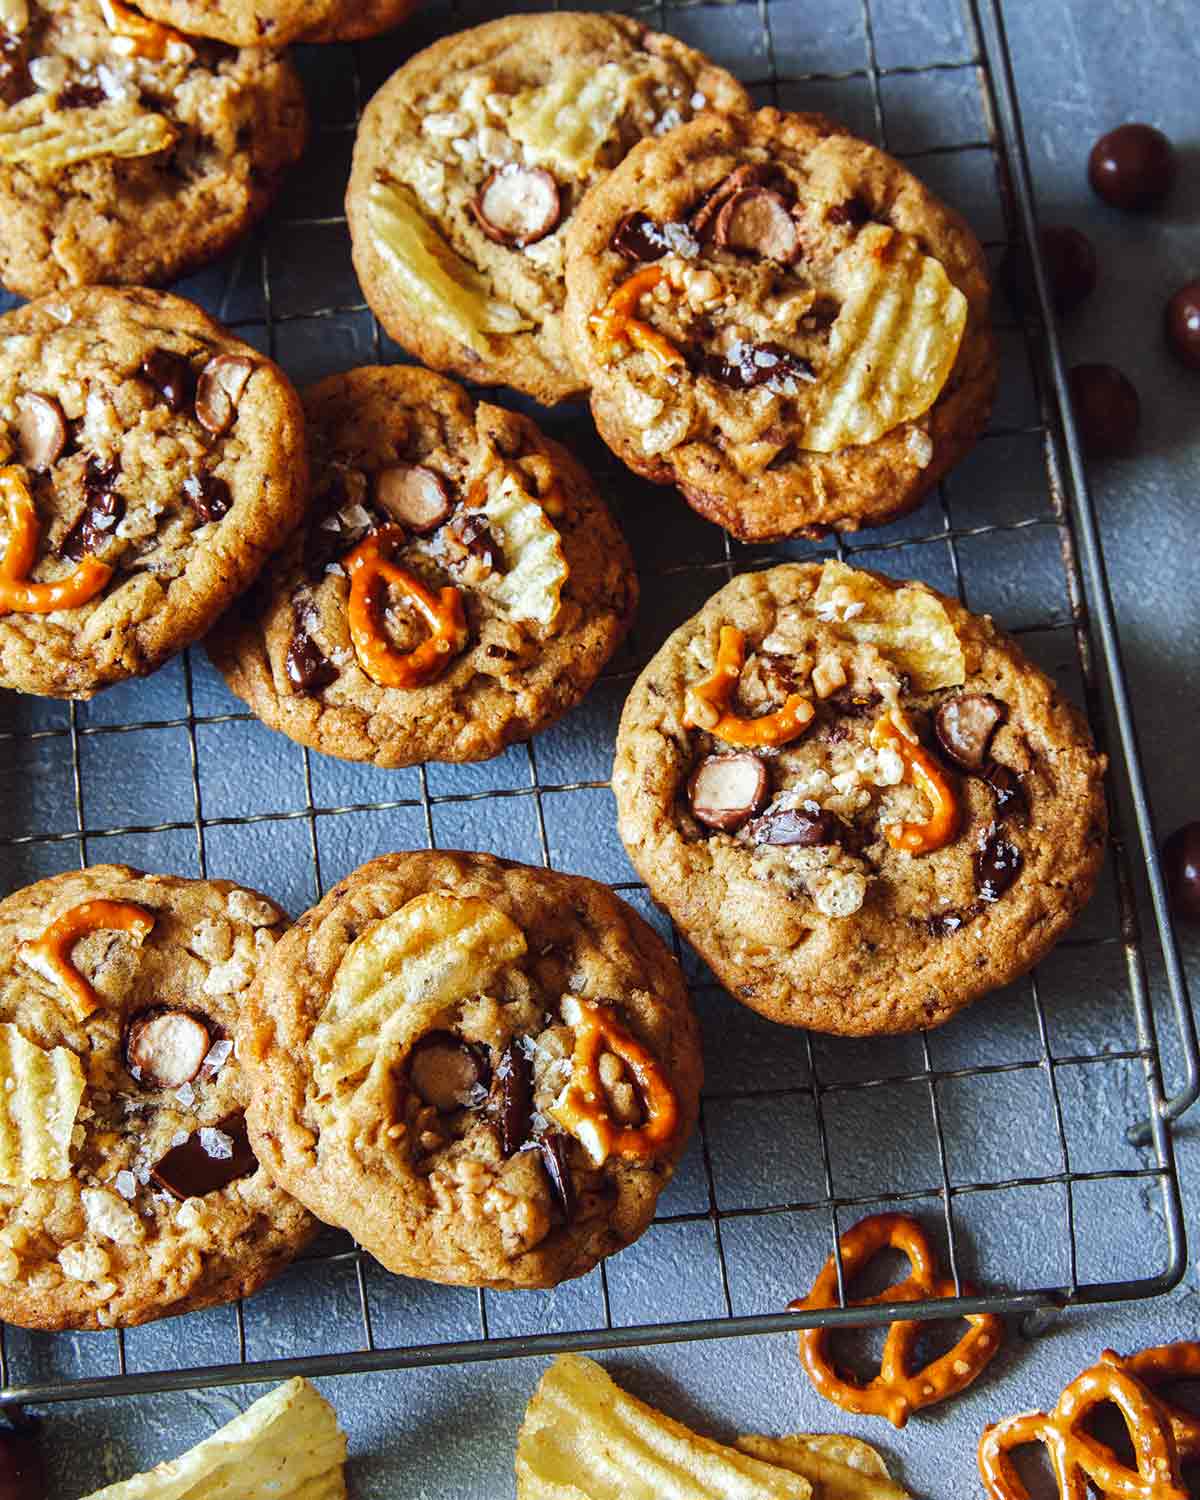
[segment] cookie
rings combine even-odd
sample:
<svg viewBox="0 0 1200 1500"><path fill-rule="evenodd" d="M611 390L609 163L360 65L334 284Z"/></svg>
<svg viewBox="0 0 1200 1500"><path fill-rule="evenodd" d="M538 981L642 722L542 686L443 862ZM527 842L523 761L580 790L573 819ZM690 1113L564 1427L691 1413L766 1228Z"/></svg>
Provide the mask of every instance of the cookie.
<svg viewBox="0 0 1200 1500"><path fill-rule="evenodd" d="M240 606L221 622L207 646L230 686L264 722L312 749L393 768L429 759L456 761L486 759L553 722L583 696L628 630L637 598L636 574L621 534L581 467L527 418L472 399L459 385L415 366L366 367L328 378L305 392L315 497L306 520Z"/></svg>
<svg viewBox="0 0 1200 1500"><path fill-rule="evenodd" d="M635 148L609 177L590 191L567 235L565 335L602 437L626 464L654 482L676 484L696 511L744 540L765 540L880 524L912 508L975 440L988 418L996 377L985 257L969 227L894 159L822 117L766 109L732 119L705 115Z"/></svg>
<svg viewBox="0 0 1200 1500"><path fill-rule="evenodd" d="M208 630L231 599L248 586L303 513L307 483L302 411L298 397L279 368L182 298L144 290L93 287L44 298L0 318L0 686L51 696L88 698L103 686L148 672Z"/></svg>
<svg viewBox="0 0 1200 1500"><path fill-rule="evenodd" d="M584 194L643 137L689 118L700 108L743 109L750 106L741 85L694 50L621 15L563 13L508 16L440 40L408 61L371 100L359 127L347 200L355 266L369 305L390 334L426 364L484 385L510 384L548 405L583 390L562 341L563 255L567 227Z"/></svg>
<svg viewBox="0 0 1200 1500"><path fill-rule="evenodd" d="M416 0L255 0L251 3L232 3L228 0L139 0L139 8L145 15L187 31L239 47L279 47L291 42L343 42L375 36L402 22L415 7Z"/></svg>
<svg viewBox="0 0 1200 1500"><path fill-rule="evenodd" d="M1081 715L994 624L920 583L904 583L832 562L784 565L735 578L670 637L637 681L622 713L613 778L622 840L648 887L736 999L778 1022L847 1036L898 1033L941 1025L967 1003L1021 975L1042 958L1071 924L1092 894L1105 851L1104 757L1096 753Z"/></svg>
<svg viewBox="0 0 1200 1500"><path fill-rule="evenodd" d="M279 1271L306 1242L316 1226L302 1207L273 1184L254 1156L245 1131L248 1081L232 1049L235 1028L251 982L288 923L285 914L266 897L224 881L149 875L124 866L106 865L43 880L0 901L0 1073L8 1086L0 1094L0 1319L23 1327L50 1330L129 1326L248 1295Z"/></svg>
<svg viewBox="0 0 1200 1500"><path fill-rule="evenodd" d="M391 1271L444 1283L498 1288L547 1287L581 1274L643 1233L697 1117L701 1070L698 1029L678 966L658 936L607 888L588 880L469 853L421 852L385 855L344 878L279 944L255 986L236 1041L255 1096L248 1116L254 1149L279 1182L327 1222L344 1227Z"/></svg>
<svg viewBox="0 0 1200 1500"><path fill-rule="evenodd" d="M236 52L158 25L116 0L5 0L0 6L0 214L6 229L0 241L0 282L27 298L86 283L159 284L176 279L219 255L262 216L304 145L307 118L299 78L284 56L259 47Z"/></svg>

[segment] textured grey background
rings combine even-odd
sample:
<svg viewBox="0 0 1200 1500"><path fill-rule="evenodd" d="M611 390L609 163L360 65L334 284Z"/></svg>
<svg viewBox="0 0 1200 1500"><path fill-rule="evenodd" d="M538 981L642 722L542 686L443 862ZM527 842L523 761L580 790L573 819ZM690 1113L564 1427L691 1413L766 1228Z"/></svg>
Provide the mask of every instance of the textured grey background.
<svg viewBox="0 0 1200 1500"><path fill-rule="evenodd" d="M616 673L579 712L535 743L480 768L377 773L310 757L283 740L246 721L198 652L190 660L78 709L74 742L63 706L0 697L0 729L59 733L4 744L0 769L0 873L5 888L79 862L78 828L139 830L85 841L85 854L197 874L196 816L202 817L208 870L258 883L297 910L313 897L312 826L326 884L374 853L408 843L474 846L620 881L630 879L604 786L531 795L530 787L603 783L626 677ZM1184 0L1096 5L1085 0L1010 0L1006 8L1043 221L1077 223L1094 237L1102 262L1101 291L1064 331L1070 358L1120 362L1143 394L1144 432L1136 458L1092 468L1152 794L1164 831L1198 811L1194 783L1197 711L1191 657L1199 626L1192 518L1200 479L1199 380L1170 363L1158 330L1164 296L1200 269L1200 145L1195 122L1196 20ZM1046 1403L1105 1343L1124 1348L1199 1333L1194 1262L1183 1287L1165 1300L1067 1315L1033 1344L1015 1337L976 1388L897 1433L826 1406L801 1377L790 1336L657 1349L605 1357L631 1387L717 1437L747 1430L851 1429L880 1443L916 1494L956 1498L978 1493L972 1451L983 1424L1000 1414ZM356 1495L501 1500L510 1494L514 1433L540 1361L327 1381L350 1435ZM356 310L314 324L303 313L360 304L337 214L355 106L348 49L302 56L321 133L280 214L312 222L267 233L276 352L299 381L375 356L371 320ZM715 1198L722 1209L820 1199L812 1110L803 1094L768 1102L737 1097L749 1089L803 1085L808 1075L803 1038L765 1026L702 986L712 1099L706 1110ZM821 72L860 76L780 86L781 103L827 109L870 137L877 134L860 0L768 0L774 54L763 44L762 5L671 10L666 24L752 80ZM1033 398L1016 333L1004 333L1005 379L994 435L950 479L945 500L869 539L868 563L951 586L950 551L929 533L1049 514ZM73 1497L196 1442L255 1393L237 1390L52 1408L48 1425L57 1496ZM915 167L994 242L1004 233L988 152L936 154L937 148L987 138L975 73L962 67L919 76L888 71L879 89L889 146L924 153ZM646 572L646 601L626 671L721 580L721 538L670 500L610 471L571 412L551 421L593 454ZM1050 1174L1061 1167L1043 1072L1032 1070L939 1085L952 1181ZM825 1096L838 1191L881 1195L938 1180L925 1084ZM963 1268L994 1285L1051 1285L1067 1276L1061 1187L973 1195L955 1200ZM608 1296L615 1324L722 1315L726 1305L708 1223L663 1223L608 1266ZM958 543L968 603L1015 627L1053 623L1066 609L1054 529L1044 524ZM362 1335L352 1268L302 1265L245 1308L249 1358L358 1346ZM805 1285L829 1247L824 1211L723 1220L730 1303L735 1312L772 1310ZM1098 1054L1130 1044L1133 1030L1115 950L1061 948L1038 976L1053 1048ZM1183 179L1167 211L1147 219L1124 218L1092 199L1083 177L1086 152L1096 134L1130 117L1162 126L1182 147ZM1147 1275L1160 1265L1164 1246L1154 1198L1133 1183L1076 1190L1081 1279ZM1136 1065L1115 1063L1059 1070L1072 1169L1137 1166L1122 1132L1145 1106ZM476 1297L366 1271L377 1344L477 1337ZM873 0L874 41L884 70L966 59L971 45L956 0ZM929 1039L936 1067L1040 1057L1029 990L1021 984ZM224 1310L130 1332L125 1350L131 1370L230 1358L236 1353L234 1314ZM486 1299L493 1335L595 1326L604 1316L598 1275L548 1294ZM270 340L257 246L186 288L266 347ZM9 1332L15 1379L112 1372L116 1355L109 1335L50 1340ZM817 1042L815 1062L824 1081L920 1072L921 1046L913 1040L864 1046ZM432 5L404 35L358 49L368 92L411 49L449 26L486 17L479 2L453 13ZM697 1150L662 1204L664 1214L704 1212L710 1197ZM1072 686L1071 637L1052 628L1027 634L1028 649ZM1196 1123L1178 1135L1192 1220L1200 1187ZM1113 936L1113 896L1104 889L1080 930L1087 937ZM319 809L386 801L388 809L306 817L309 795ZM192 785L188 714L194 710L200 800ZM83 796L75 808L72 744L77 744ZM168 727L90 733L130 722ZM469 799L495 789L516 793L502 801ZM1177 1053L1165 1028L1168 1077ZM52 832L56 842L12 842Z"/></svg>

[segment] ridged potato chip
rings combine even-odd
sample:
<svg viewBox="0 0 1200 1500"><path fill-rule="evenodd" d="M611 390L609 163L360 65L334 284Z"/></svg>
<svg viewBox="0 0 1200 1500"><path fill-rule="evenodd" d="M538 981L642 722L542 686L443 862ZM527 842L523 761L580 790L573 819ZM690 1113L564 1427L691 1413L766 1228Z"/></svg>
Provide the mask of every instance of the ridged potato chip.
<svg viewBox="0 0 1200 1500"><path fill-rule="evenodd" d="M922 692L963 684L966 677L966 661L958 636L943 604L929 590L909 584L897 590L879 583L869 574L832 559L824 565L820 581L809 608L852 640L874 644L882 654L910 675L915 691Z"/></svg>
<svg viewBox="0 0 1200 1500"><path fill-rule="evenodd" d="M322 1093L331 1096L342 1086L367 1074L378 1055L390 1065L454 1003L480 992L498 972L524 955L527 944L522 932L503 911L483 899L426 892L375 924L352 943L334 977L329 999L313 1034L316 1080Z"/></svg>
<svg viewBox="0 0 1200 1500"><path fill-rule="evenodd" d="M827 362L812 388L805 421L797 440L806 450L831 453L846 447L871 443L902 423L917 418L933 405L951 373L965 329L969 304L963 294L950 281L939 262L921 253L914 238L882 225L868 223L839 258L832 277L843 304L830 332Z"/></svg>
<svg viewBox="0 0 1200 1500"><path fill-rule="evenodd" d="M0 1184L21 1188L39 1180L61 1180L69 1177L72 1134L85 1083L79 1058L63 1046L46 1050L28 1041L14 1024L2 1023L0 1031Z"/></svg>
<svg viewBox="0 0 1200 1500"><path fill-rule="evenodd" d="M340 1429L334 1409L308 1381L296 1377L267 1394L210 1437L177 1458L93 1493L84 1500L345 1500L347 1493L344 1473L347 1439Z"/></svg>
<svg viewBox="0 0 1200 1500"><path fill-rule="evenodd" d="M599 1364L578 1355L559 1356L543 1377L528 1406L519 1436L516 1456L517 1500L719 1500L808 1500L814 1491L804 1477L766 1464L703 1437L619 1389Z"/></svg>
<svg viewBox="0 0 1200 1500"><path fill-rule="evenodd" d="M622 111L631 77L627 70L613 62L594 68L578 63L564 63L547 85L515 95L508 116L508 132L525 146L530 163L551 166L566 176L584 177L591 171L597 156Z"/></svg>
<svg viewBox="0 0 1200 1500"><path fill-rule="evenodd" d="M486 334L510 335L532 325L516 309L491 297L486 284L474 267L460 257L424 217L410 188L376 181L368 194L368 221L373 242L399 280L413 308L478 354L486 353Z"/></svg>
<svg viewBox="0 0 1200 1500"><path fill-rule="evenodd" d="M146 156L168 149L177 139L177 131L163 116L145 111L131 101L112 101L86 109L54 110L52 95L35 94L0 112L0 160L48 171L57 170L74 163L103 156L130 158Z"/></svg>
<svg viewBox="0 0 1200 1500"><path fill-rule="evenodd" d="M561 607L561 592L569 573L559 534L538 499L524 490L510 469L482 507L489 529L504 555L505 572L493 574L479 586L515 620L530 620L548 630L553 626Z"/></svg>
<svg viewBox="0 0 1200 1500"><path fill-rule="evenodd" d="M881 1455L867 1443L851 1437L837 1434L798 1434L777 1438L749 1435L737 1439L737 1447L758 1459L802 1475L813 1483L815 1500L911 1500L908 1492L894 1482Z"/></svg>

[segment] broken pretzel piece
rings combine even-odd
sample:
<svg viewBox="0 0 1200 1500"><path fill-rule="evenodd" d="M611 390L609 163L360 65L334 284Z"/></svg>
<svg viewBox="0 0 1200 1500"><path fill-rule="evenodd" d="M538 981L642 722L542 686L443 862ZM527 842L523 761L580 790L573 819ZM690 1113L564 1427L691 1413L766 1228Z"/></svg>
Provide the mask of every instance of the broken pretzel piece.
<svg viewBox="0 0 1200 1500"><path fill-rule="evenodd" d="M721 626L716 664L710 676L689 690L684 727L703 729L727 743L742 748L784 745L798 738L812 721L815 712L811 702L798 694L789 694L782 706L771 713L755 718L743 718L729 710L744 663L745 645L743 633L735 627Z"/></svg>
<svg viewBox="0 0 1200 1500"><path fill-rule="evenodd" d="M182 48L188 48L187 40L182 34L170 27L148 18L118 0L98 0L105 22L114 38L113 50L125 56L135 56L151 60L160 60L166 57L173 43Z"/></svg>
<svg viewBox="0 0 1200 1500"><path fill-rule="evenodd" d="M665 369L686 366L684 356L669 340L650 325L632 315L640 299L665 279L667 273L661 265L651 264L631 275L613 291L603 309L591 317L590 324L596 338L607 344L624 342L650 355Z"/></svg>
<svg viewBox="0 0 1200 1500"><path fill-rule="evenodd" d="M42 614L77 607L89 601L102 591L112 576L113 569L90 555L82 558L73 571L61 579L42 583L30 581L28 574L36 560L39 535L37 516L24 476L17 467L0 468L0 501L8 523L8 539L0 564L0 613Z"/></svg>
<svg viewBox="0 0 1200 1500"><path fill-rule="evenodd" d="M959 831L960 807L953 788L937 761L922 746L899 710L892 710L876 722L871 734L871 744L877 750L888 746L898 752L904 765L904 780L918 787L930 803L932 811L929 819L923 823L902 822L888 825L885 830L887 840L891 847L916 855L934 852L951 842Z"/></svg>
<svg viewBox="0 0 1200 1500"><path fill-rule="evenodd" d="M110 930L125 932L139 948L154 927L155 917L144 908L129 902L95 899L71 908L56 919L36 941L25 945L20 952L21 959L65 993L78 1020L85 1020L100 1007L101 1001L94 988L75 966L70 956L74 944L93 931Z"/></svg>
<svg viewBox="0 0 1200 1500"><path fill-rule="evenodd" d="M413 688L433 681L445 671L451 659L465 648L468 633L461 592L449 586L435 595L419 578L390 559L388 549L405 541L404 531L396 526L385 526L366 537L342 562L351 584L347 613L352 642L360 664L370 678L383 687ZM399 589L413 604L427 623L431 636L411 651L403 653L390 644L381 632L374 615L384 583Z"/></svg>
<svg viewBox="0 0 1200 1500"><path fill-rule="evenodd" d="M1124 1357L1111 1350L1102 1351L1101 1362L1125 1371L1152 1390L1158 1403L1169 1419L1177 1454L1181 1463L1191 1463L1200 1460L1200 1415L1166 1399L1157 1388L1162 1385L1175 1382L1200 1380L1200 1341L1178 1341L1170 1344L1151 1347Z"/></svg>

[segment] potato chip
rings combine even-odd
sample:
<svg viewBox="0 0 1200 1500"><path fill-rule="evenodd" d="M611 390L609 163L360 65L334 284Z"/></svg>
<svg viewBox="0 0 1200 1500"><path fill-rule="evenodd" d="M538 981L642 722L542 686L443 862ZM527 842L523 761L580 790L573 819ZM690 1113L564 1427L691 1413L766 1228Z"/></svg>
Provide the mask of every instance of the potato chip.
<svg viewBox="0 0 1200 1500"><path fill-rule="evenodd" d="M543 1377L530 1402L519 1434L516 1458L517 1500L718 1500L808 1500L814 1491L804 1477L763 1463L699 1435L621 1390L598 1364L581 1356L565 1355L558 1358Z"/></svg>
<svg viewBox="0 0 1200 1500"><path fill-rule="evenodd" d="M523 489L516 474L510 469L482 507L491 533L504 555L505 571L494 573L479 586L514 620L531 620L549 631L561 609L561 591L569 572L559 534L538 499Z"/></svg>
<svg viewBox="0 0 1200 1500"><path fill-rule="evenodd" d="M344 1472L347 1441L338 1424L334 1409L307 1380L295 1377L252 1404L246 1411L197 1446L147 1472L98 1490L84 1500L345 1500L347 1493Z"/></svg>
<svg viewBox="0 0 1200 1500"><path fill-rule="evenodd" d="M505 967L526 953L525 936L504 912L484 899L426 892L371 927L352 943L335 974L328 1001L313 1034L316 1079L322 1094L332 1095L338 1087L367 1073L378 1055L394 1064L397 1053L430 1028L451 1004L479 993Z"/></svg>
<svg viewBox="0 0 1200 1500"><path fill-rule="evenodd" d="M824 565L819 585L810 604L811 610L852 640L875 645L881 653L910 676L917 693L963 684L966 673L965 657L956 632L944 605L933 593L918 584L892 589L876 581L871 575L832 559Z"/></svg>
<svg viewBox="0 0 1200 1500"><path fill-rule="evenodd" d="M17 163L51 172L73 163L104 156L131 158L146 156L170 148L178 134L164 116L144 111L131 101L111 101L93 108L56 111L50 94L37 93L0 112L0 161Z"/></svg>
<svg viewBox="0 0 1200 1500"><path fill-rule="evenodd" d="M0 1184L21 1188L39 1180L63 1180L71 1174L70 1153L73 1129L84 1088L84 1074L78 1057L64 1046L46 1050L28 1041L15 1025L5 1022L0 1027Z"/></svg>
<svg viewBox="0 0 1200 1500"><path fill-rule="evenodd" d="M882 1456L866 1442L844 1435L799 1434L776 1438L751 1435L737 1439L737 1448L761 1460L804 1476L813 1483L815 1500L912 1500L907 1492L892 1480Z"/></svg>
<svg viewBox="0 0 1200 1500"><path fill-rule="evenodd" d="M622 111L632 75L616 63L606 63L598 68L578 62L563 64L546 85L517 94L513 98L508 119L508 133L524 145L530 163L549 165L565 176L585 177L591 170L600 151Z"/></svg>
<svg viewBox="0 0 1200 1500"><path fill-rule="evenodd" d="M14 35L18 35L25 30L29 23L28 0L0 0L0 26Z"/></svg>
<svg viewBox="0 0 1200 1500"><path fill-rule="evenodd" d="M968 303L963 293L953 286L939 262L921 253L914 238L882 225L868 224L839 258L832 277L843 304L830 332L827 361L813 387L799 442L806 450L830 453L849 446L871 443L904 422L918 418L933 405L951 373L966 326Z"/></svg>
<svg viewBox="0 0 1200 1500"><path fill-rule="evenodd" d="M510 335L532 325L514 308L493 298L478 271L454 251L423 215L414 196L408 187L375 181L368 194L367 217L373 242L396 276L414 310L477 353L487 353L486 334Z"/></svg>

